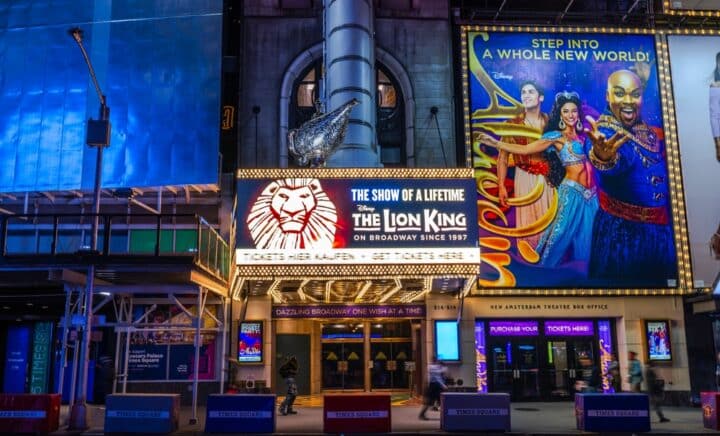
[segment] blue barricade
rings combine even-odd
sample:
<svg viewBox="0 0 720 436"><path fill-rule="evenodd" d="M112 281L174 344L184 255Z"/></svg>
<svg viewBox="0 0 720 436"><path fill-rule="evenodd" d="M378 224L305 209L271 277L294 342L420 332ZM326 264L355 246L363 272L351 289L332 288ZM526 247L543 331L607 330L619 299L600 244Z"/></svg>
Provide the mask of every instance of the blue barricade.
<svg viewBox="0 0 720 436"><path fill-rule="evenodd" d="M105 425L104 429L105 433L169 433L178 429L179 421L180 394L114 394L106 396Z"/></svg>
<svg viewBox="0 0 720 436"><path fill-rule="evenodd" d="M510 405L510 395L505 393L490 393L486 394L476 393L445 392L441 394L441 429L445 431L510 431L511 426Z"/></svg>
<svg viewBox="0 0 720 436"><path fill-rule="evenodd" d="M623 393L613 394L591 393L577 393L575 397L575 409L577 430L590 431L635 432L650 432L650 426L649 395L638 393Z"/></svg>
<svg viewBox="0 0 720 436"><path fill-rule="evenodd" d="M274 433L276 426L276 415L275 411L276 395L260 394L214 394L208 396L205 426L205 433Z"/></svg>

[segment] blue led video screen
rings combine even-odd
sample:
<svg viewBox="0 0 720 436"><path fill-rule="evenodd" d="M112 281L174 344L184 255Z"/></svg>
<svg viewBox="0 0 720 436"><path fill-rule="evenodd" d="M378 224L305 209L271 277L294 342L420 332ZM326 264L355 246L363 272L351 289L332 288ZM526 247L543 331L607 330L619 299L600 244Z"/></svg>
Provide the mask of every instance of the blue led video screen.
<svg viewBox="0 0 720 436"><path fill-rule="evenodd" d="M49 191L93 188L97 152L85 144L86 122L88 118L98 119L99 99L80 49L68 32L71 27L80 27L84 33L83 44L93 65L101 90L107 97L112 127L110 146L103 151L102 187L111 188L218 183L222 14L222 0L16 0L11 2L0 2L0 192Z"/></svg>

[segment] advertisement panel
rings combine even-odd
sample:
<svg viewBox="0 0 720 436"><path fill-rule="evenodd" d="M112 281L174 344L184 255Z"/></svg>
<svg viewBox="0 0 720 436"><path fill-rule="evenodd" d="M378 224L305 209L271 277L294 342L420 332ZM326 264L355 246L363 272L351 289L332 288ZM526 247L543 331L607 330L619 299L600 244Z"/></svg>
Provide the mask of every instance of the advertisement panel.
<svg viewBox="0 0 720 436"><path fill-rule="evenodd" d="M3 393L25 393L25 388L28 369L28 353L30 348L31 334L31 328L27 325L12 325L8 327L5 348Z"/></svg>
<svg viewBox="0 0 720 436"><path fill-rule="evenodd" d="M668 41L675 111L682 170L694 287L710 287L720 272L720 259L716 258L708 248L709 242L720 225L720 190L708 187L720 186L720 70L718 66L720 57L720 36L668 35Z"/></svg>
<svg viewBox="0 0 720 436"><path fill-rule="evenodd" d="M671 343L669 329L669 322L666 320L645 320L645 332L647 340L647 356L649 361L671 361L672 359Z"/></svg>
<svg viewBox="0 0 720 436"><path fill-rule="evenodd" d="M110 143L103 155L102 187L111 188L218 183L222 14L223 1L181 2L162 0L143 2L128 0L81 1L65 0L47 2L16 0L0 7L0 72L0 192L92 190L94 182L96 151L85 144L86 120L99 118L99 99L81 52L67 30L79 25L84 34L83 42L110 110L111 134Z"/></svg>
<svg viewBox="0 0 720 436"><path fill-rule="evenodd" d="M467 113L478 191L478 215L483 253L479 285L484 287L523 288L660 288L677 287L678 273L674 237L654 36L638 34L481 32L467 31L467 90L470 98Z"/></svg>
<svg viewBox="0 0 720 436"><path fill-rule="evenodd" d="M475 188L473 179L411 179L389 178L366 179L308 178L244 179L238 182L238 233L236 261L238 265L301 265L398 264L479 264L479 255Z"/></svg>
<svg viewBox="0 0 720 436"><path fill-rule="evenodd" d="M263 321L246 321L240 323L238 331L238 362L243 363L263 363Z"/></svg>
<svg viewBox="0 0 720 436"><path fill-rule="evenodd" d="M166 345L138 345L132 344L129 349L128 362L128 380L165 380L167 377L167 367L168 349Z"/></svg>

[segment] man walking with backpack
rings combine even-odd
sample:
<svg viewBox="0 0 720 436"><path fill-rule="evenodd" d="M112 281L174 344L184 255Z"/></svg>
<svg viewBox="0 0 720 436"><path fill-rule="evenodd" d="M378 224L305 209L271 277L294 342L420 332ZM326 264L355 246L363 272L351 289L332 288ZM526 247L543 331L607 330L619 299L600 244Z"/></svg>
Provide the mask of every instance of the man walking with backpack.
<svg viewBox="0 0 720 436"><path fill-rule="evenodd" d="M660 422L669 422L670 420L663 415L662 404L664 397L664 380L658 378L656 371L652 364L648 364L646 371L646 380L648 388L648 393L651 405L657 413Z"/></svg>
<svg viewBox="0 0 720 436"><path fill-rule="evenodd" d="M279 412L284 416L290 414L298 414L292 407L297 395L297 384L295 378L298 372L298 363L295 356L291 356L279 369L280 376L285 379L287 387L287 393L279 408Z"/></svg>

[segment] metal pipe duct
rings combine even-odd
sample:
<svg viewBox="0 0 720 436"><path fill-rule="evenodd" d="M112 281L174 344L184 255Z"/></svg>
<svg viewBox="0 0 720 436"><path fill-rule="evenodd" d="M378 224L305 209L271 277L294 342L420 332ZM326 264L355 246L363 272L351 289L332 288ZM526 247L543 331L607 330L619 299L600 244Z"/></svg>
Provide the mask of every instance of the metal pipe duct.
<svg viewBox="0 0 720 436"><path fill-rule="evenodd" d="M352 112L344 142L330 157L327 162L327 167L381 167L376 148L376 98L373 13L371 0L324 0L325 78L326 111L330 112L355 97L360 103Z"/></svg>

